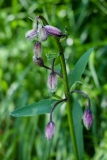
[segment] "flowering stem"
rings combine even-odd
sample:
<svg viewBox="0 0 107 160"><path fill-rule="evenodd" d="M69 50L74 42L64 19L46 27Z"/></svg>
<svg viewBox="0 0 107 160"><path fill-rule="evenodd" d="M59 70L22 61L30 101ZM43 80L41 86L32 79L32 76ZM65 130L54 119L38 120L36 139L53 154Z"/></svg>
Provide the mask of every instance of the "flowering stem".
<svg viewBox="0 0 107 160"><path fill-rule="evenodd" d="M37 21L40 19L42 20L45 25L48 25L48 23L45 18L41 15L40 15L36 17Z"/></svg>
<svg viewBox="0 0 107 160"><path fill-rule="evenodd" d="M64 87L65 95L67 99L67 108L68 120L70 131L71 138L72 142L73 150L75 158L75 160L79 160L78 152L77 147L75 133L74 128L72 115L71 108L71 103L69 93L68 83L67 76L65 61L64 56L63 49L61 44L57 38L55 38L56 42L57 43L60 54L60 60L62 68L62 74L64 83Z"/></svg>
<svg viewBox="0 0 107 160"><path fill-rule="evenodd" d="M55 57L52 62L52 72L54 72L54 67Z"/></svg>
<svg viewBox="0 0 107 160"><path fill-rule="evenodd" d="M42 67L43 67L47 69L52 70L51 68L43 64ZM54 69L54 72L62 78L62 75L56 71Z"/></svg>
<svg viewBox="0 0 107 160"><path fill-rule="evenodd" d="M73 93L76 92L81 94L88 99L88 109L90 109L91 105L89 96L85 93L81 91L77 90L74 90L69 93Z"/></svg>
<svg viewBox="0 0 107 160"><path fill-rule="evenodd" d="M60 59L62 70L62 74L63 78L64 86L65 97L67 98L67 108L68 120L70 131L71 138L72 142L73 150L75 158L75 160L79 160L77 147L75 134L74 129L72 114L71 109L71 105L69 91L68 84L67 75L65 62L63 50L61 43L59 42L59 38L58 40L56 36L55 38L59 51L60 55ZM39 17L43 22L44 24L48 25L48 24L44 17L40 15Z"/></svg>
<svg viewBox="0 0 107 160"><path fill-rule="evenodd" d="M52 120L52 113L55 107L60 103L64 101L67 101L67 98L63 99L62 99L56 102L51 109L50 114L50 123Z"/></svg>

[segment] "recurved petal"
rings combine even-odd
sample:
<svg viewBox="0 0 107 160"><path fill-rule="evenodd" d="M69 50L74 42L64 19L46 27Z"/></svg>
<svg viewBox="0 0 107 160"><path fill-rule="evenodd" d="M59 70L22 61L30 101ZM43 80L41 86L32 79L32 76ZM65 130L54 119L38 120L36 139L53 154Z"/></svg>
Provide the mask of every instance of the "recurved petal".
<svg viewBox="0 0 107 160"><path fill-rule="evenodd" d="M46 41L48 36L48 34L45 28L44 29L43 25L39 32L40 36L40 38L42 41Z"/></svg>
<svg viewBox="0 0 107 160"><path fill-rule="evenodd" d="M55 27L50 25L48 25L44 26L45 29L49 35L56 36L63 36L62 31L59 29Z"/></svg>
<svg viewBox="0 0 107 160"><path fill-rule="evenodd" d="M38 33L36 29L31 29L33 30L29 30L25 35L25 37L29 40L30 40L34 39L37 35Z"/></svg>

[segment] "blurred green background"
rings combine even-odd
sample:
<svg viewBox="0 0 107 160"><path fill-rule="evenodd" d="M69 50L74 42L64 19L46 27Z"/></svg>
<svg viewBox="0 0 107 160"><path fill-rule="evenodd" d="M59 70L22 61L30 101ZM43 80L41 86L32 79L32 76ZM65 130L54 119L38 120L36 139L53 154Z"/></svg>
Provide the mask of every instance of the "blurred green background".
<svg viewBox="0 0 107 160"><path fill-rule="evenodd" d="M49 73L46 69L40 68L34 65L32 60L33 52L33 42L30 42L25 39L25 33L34 26L34 22L29 19L28 16L35 20L35 17L40 14L44 16L50 24L62 30L63 33L67 33L70 35L62 43L64 49L68 72L72 71L75 64L82 54L91 47L95 47L94 53L92 53L85 71L81 79L82 85L78 85L77 88L87 93L91 98L93 117L93 124L91 130L87 131L83 126L84 154L84 160L107 160L107 4L106 0L81 0L79 1L75 0L69 1L71 0L47 0L43 1L37 0L9 0L11 1L4 0L0 0L0 160L54 160L73 160L73 156L71 153L72 149L66 112L63 107L56 113L52 116L56 125L56 132L52 141L46 141L44 132L46 124L48 123L49 119L48 115L44 115L31 117L24 117L15 118L9 115L15 108L22 107L26 105L40 100L45 98L49 98L50 94L47 88L47 78ZM56 54L58 53L56 45L53 38L49 37L47 41L43 43L43 57L46 65L51 65L51 61L47 57L51 54ZM59 77L57 95L63 96L63 90L62 81ZM84 110L87 102L80 96L74 98L78 99L83 110ZM56 69L59 70L60 66L56 64Z"/></svg>

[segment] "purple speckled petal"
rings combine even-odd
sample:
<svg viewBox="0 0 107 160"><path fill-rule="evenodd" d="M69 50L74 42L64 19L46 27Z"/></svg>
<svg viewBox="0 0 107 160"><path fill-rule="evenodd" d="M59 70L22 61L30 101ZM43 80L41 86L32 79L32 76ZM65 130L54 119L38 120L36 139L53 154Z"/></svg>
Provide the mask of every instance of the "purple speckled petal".
<svg viewBox="0 0 107 160"><path fill-rule="evenodd" d="M39 32L40 36L40 38L42 41L46 41L48 36L48 34L45 28L43 27L42 27Z"/></svg>
<svg viewBox="0 0 107 160"><path fill-rule="evenodd" d="M34 43L34 47L33 51L34 55L38 58L41 57L42 53L42 47L41 42L38 41Z"/></svg>
<svg viewBox="0 0 107 160"><path fill-rule="evenodd" d="M87 130L89 130L92 124L92 113L90 109L88 109L84 111L83 120L84 126L85 126Z"/></svg>
<svg viewBox="0 0 107 160"><path fill-rule="evenodd" d="M42 67L44 63L42 57L37 58L34 54L33 58L33 62L38 66Z"/></svg>
<svg viewBox="0 0 107 160"><path fill-rule="evenodd" d="M49 74L47 85L50 92L55 92L57 88L57 78L56 73L52 72L51 74L50 72L50 76Z"/></svg>
<svg viewBox="0 0 107 160"><path fill-rule="evenodd" d="M33 30L29 30L25 35L25 37L29 40L33 40L37 35L38 34L36 29L31 29Z"/></svg>
<svg viewBox="0 0 107 160"><path fill-rule="evenodd" d="M62 31L55 27L48 25L47 25L43 27L45 28L45 29L49 35L55 36L59 36L63 35L62 32Z"/></svg>
<svg viewBox="0 0 107 160"><path fill-rule="evenodd" d="M54 121L53 123L52 121L48 123L46 127L45 134L45 135L48 141L49 140L53 137L53 136L55 132L55 126Z"/></svg>

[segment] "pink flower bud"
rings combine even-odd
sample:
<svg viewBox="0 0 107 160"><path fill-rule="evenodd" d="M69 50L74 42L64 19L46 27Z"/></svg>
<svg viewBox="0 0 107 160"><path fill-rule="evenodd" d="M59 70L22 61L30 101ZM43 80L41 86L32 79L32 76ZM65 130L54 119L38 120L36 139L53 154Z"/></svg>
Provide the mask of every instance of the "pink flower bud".
<svg viewBox="0 0 107 160"><path fill-rule="evenodd" d="M33 40L37 35L37 30L35 29L31 29L33 30L29 30L25 35L25 37L29 40Z"/></svg>
<svg viewBox="0 0 107 160"><path fill-rule="evenodd" d="M87 130L89 130L92 124L92 113L90 109L86 109L84 112L83 119L84 126L85 126Z"/></svg>
<svg viewBox="0 0 107 160"><path fill-rule="evenodd" d="M38 66L42 67L44 63L42 57L36 58L35 54L33 57L33 62Z"/></svg>
<svg viewBox="0 0 107 160"><path fill-rule="evenodd" d="M44 41L46 40L48 36L47 32L44 27L42 27L39 32L40 36L40 38L43 42Z"/></svg>
<svg viewBox="0 0 107 160"><path fill-rule="evenodd" d="M35 54L36 58L42 57L41 56L42 54L41 47L42 49L41 42L38 41L34 43L34 47L33 52Z"/></svg>
<svg viewBox="0 0 107 160"><path fill-rule="evenodd" d="M47 140L50 140L53 136L55 132L55 126L54 122L51 121L47 124L45 132L45 137L46 135Z"/></svg>
<svg viewBox="0 0 107 160"><path fill-rule="evenodd" d="M45 28L45 29L48 34L54 36L63 36L62 32L60 32L62 31L57 28L49 25L47 25L43 27Z"/></svg>
<svg viewBox="0 0 107 160"><path fill-rule="evenodd" d="M57 88L57 79L56 74L57 73L54 72L50 73L50 74L48 78L48 82L47 85L50 91L51 92L55 92Z"/></svg>

